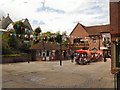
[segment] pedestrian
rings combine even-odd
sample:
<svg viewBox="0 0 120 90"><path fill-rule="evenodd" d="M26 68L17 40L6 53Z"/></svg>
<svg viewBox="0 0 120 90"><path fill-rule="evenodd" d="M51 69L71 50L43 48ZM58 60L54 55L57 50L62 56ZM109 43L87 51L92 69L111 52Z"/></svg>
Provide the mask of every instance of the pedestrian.
<svg viewBox="0 0 120 90"><path fill-rule="evenodd" d="M104 62L106 62L107 61L106 56L107 58L107 54L105 54L104 57Z"/></svg>
<svg viewBox="0 0 120 90"><path fill-rule="evenodd" d="M79 62L80 58L80 54L79 53L76 57L76 63L79 64L81 64Z"/></svg>
<svg viewBox="0 0 120 90"><path fill-rule="evenodd" d="M89 59L90 55L87 55L86 57L88 65L90 64L90 59L89 61L90 57Z"/></svg>
<svg viewBox="0 0 120 90"><path fill-rule="evenodd" d="M74 58L74 53L72 53L71 56L71 61L73 64Z"/></svg>
<svg viewBox="0 0 120 90"><path fill-rule="evenodd" d="M99 61L100 54L98 52L96 60Z"/></svg>

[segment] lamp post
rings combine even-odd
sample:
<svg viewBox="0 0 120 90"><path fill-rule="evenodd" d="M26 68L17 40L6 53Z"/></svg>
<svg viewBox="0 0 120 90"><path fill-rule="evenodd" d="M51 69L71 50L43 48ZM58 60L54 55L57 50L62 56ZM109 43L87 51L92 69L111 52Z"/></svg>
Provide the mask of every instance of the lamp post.
<svg viewBox="0 0 120 90"><path fill-rule="evenodd" d="M62 66L62 35L59 35L59 39L60 47L60 66Z"/></svg>
<svg viewBox="0 0 120 90"><path fill-rule="evenodd" d="M62 44L60 42L60 66L62 66Z"/></svg>

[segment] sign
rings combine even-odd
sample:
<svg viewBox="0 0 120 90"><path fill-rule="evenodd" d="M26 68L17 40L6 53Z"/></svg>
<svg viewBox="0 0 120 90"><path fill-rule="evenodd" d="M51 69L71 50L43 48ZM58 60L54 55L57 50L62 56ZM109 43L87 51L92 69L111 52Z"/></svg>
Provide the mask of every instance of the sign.
<svg viewBox="0 0 120 90"><path fill-rule="evenodd" d="M120 45L116 45L116 67L119 67L120 69Z"/></svg>
<svg viewBox="0 0 120 90"><path fill-rule="evenodd" d="M120 37L119 40L115 41L114 44L114 56L113 54L114 58L114 62L113 60L114 66L112 69L113 69L112 72L116 72L120 71Z"/></svg>

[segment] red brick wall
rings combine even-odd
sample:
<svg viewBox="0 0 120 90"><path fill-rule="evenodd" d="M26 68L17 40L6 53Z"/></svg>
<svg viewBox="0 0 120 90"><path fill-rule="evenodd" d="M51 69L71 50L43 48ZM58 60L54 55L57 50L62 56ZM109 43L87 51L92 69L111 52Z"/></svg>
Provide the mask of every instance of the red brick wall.
<svg viewBox="0 0 120 90"><path fill-rule="evenodd" d="M118 70L119 69L114 69L114 52L113 41L117 41L115 40L119 37L117 37L113 34L118 34L119 33L120 35L120 2L110 2L110 22L111 32L110 30L111 36L111 42L112 40L111 45L111 72L113 73L117 71L120 71L120 69Z"/></svg>
<svg viewBox="0 0 120 90"><path fill-rule="evenodd" d="M118 26L120 27L119 22L120 24L119 20L120 21L119 17L120 19L120 15L117 13L120 12L120 9L118 9L119 5L119 3L117 2L110 2L110 23L111 31L109 31L113 34L114 34L118 33L118 29L119 31Z"/></svg>
<svg viewBox="0 0 120 90"><path fill-rule="evenodd" d="M29 55L25 56L21 56L11 57L2 57L2 63L10 63L21 62L25 62L29 60L27 59L31 60L31 56L27 56Z"/></svg>
<svg viewBox="0 0 120 90"><path fill-rule="evenodd" d="M83 27L78 23L76 27L73 31L71 35L70 36L75 36L73 37L74 38L70 37L70 41L72 45L73 43L73 39L74 41L75 37L85 37L89 36L89 35Z"/></svg>
<svg viewBox="0 0 120 90"><path fill-rule="evenodd" d="M98 42L94 43L92 38L90 39L89 40L89 49L91 49L91 50L95 48L98 50L99 50L99 37L98 37L94 39L98 40L96 41ZM102 40L100 38L100 46L102 46Z"/></svg>
<svg viewBox="0 0 120 90"><path fill-rule="evenodd" d="M73 31L70 35L71 36L70 39L71 44L73 44L73 41L75 38L82 37L84 38L89 36L89 35L83 27L78 23ZM99 37L95 38L97 37L94 38L98 41L95 43L94 43L92 38L88 39L89 47L89 49L97 48L95 49L99 50ZM100 47L104 47L102 43L102 39L100 39ZM73 39L72 37L73 35Z"/></svg>

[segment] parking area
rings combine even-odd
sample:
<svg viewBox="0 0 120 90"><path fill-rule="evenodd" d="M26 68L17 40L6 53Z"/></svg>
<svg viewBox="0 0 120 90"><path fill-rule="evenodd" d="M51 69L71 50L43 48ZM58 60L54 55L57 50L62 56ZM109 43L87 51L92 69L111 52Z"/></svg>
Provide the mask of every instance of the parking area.
<svg viewBox="0 0 120 90"><path fill-rule="evenodd" d="M107 62L100 61L102 62L96 62L89 64L91 65L76 65L74 61L74 63L71 63L71 60L67 60L62 62L64 64L61 66L59 65L59 61L41 62L43 61L30 62L30 64L29 64L26 62L18 63L2 64L2 82L3 88L113 88L113 84L114 80L113 81L113 76L111 73L111 61L112 60L108 59Z"/></svg>

